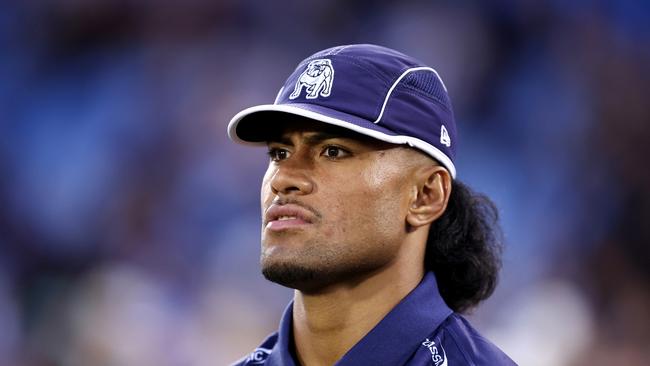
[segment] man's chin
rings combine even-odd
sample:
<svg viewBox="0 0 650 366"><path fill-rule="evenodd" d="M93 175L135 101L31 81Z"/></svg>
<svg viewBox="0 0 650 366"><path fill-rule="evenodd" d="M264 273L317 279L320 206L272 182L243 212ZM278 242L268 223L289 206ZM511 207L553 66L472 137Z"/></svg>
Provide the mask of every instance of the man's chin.
<svg viewBox="0 0 650 366"><path fill-rule="evenodd" d="M262 265L262 273L266 279L282 286L298 290L304 292L310 292L315 291L326 286L332 279L327 280L329 276L321 271L306 267L294 264L280 263Z"/></svg>

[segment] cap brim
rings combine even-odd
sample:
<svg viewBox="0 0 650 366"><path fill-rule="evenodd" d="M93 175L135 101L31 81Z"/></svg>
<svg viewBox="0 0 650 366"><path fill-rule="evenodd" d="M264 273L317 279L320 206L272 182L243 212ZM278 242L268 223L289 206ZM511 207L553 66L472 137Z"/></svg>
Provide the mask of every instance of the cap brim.
<svg viewBox="0 0 650 366"><path fill-rule="evenodd" d="M409 136L400 135L377 124L359 117L328 108L310 104L294 103L290 105L283 104L277 105L273 104L256 106L245 109L235 115L228 124L228 135L231 140L240 144L257 145L265 144L268 140L269 132L273 126L259 124L253 116L268 112L283 113L307 118L317 121L345 128L364 135L386 142L396 144L405 144L422 151L439 161L450 173L452 177L456 178L456 170L452 161L436 147L422 140Z"/></svg>

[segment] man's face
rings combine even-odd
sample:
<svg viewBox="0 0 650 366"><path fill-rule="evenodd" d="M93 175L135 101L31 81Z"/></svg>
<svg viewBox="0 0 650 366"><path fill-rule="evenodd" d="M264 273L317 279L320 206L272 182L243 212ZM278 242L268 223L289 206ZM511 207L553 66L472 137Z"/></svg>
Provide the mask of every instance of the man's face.
<svg viewBox="0 0 650 366"><path fill-rule="evenodd" d="M298 123L289 123L268 143L270 160L261 188L262 224L262 246L261 259L262 271L267 279L285 286L307 292L320 290L329 285L354 282L387 266L397 257L407 230L405 218L413 191L410 176L410 161L416 153L409 148L386 143L354 133L338 127L303 120Z"/></svg>

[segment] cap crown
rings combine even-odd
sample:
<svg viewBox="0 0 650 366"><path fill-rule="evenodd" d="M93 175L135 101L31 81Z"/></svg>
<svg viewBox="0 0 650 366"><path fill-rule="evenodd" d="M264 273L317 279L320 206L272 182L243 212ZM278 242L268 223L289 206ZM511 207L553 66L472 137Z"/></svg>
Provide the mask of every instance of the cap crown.
<svg viewBox="0 0 650 366"><path fill-rule="evenodd" d="M349 45L330 48L316 53L302 61L286 81L275 101L276 105L294 105L307 109L310 105L328 108L369 121L387 129L395 135L403 135L415 137L435 146L453 161L455 156L456 129L451 103L444 84L435 70L408 56L394 50L374 45Z"/></svg>
<svg viewBox="0 0 650 366"><path fill-rule="evenodd" d="M406 144L420 150L438 160L455 177L456 128L451 103L445 86L437 72L413 58L391 49L375 45L362 44L333 47L316 53L302 61L288 78L279 92L274 104L249 107L235 115L228 126L228 134L234 141L253 144L264 143L278 124L269 114L283 113L310 119L346 128L389 143Z"/></svg>

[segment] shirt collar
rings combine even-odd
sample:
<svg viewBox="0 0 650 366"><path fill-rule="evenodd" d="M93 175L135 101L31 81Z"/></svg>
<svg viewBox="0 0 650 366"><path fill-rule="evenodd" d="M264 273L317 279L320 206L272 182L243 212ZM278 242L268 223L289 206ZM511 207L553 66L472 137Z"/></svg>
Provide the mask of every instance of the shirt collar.
<svg viewBox="0 0 650 366"><path fill-rule="evenodd" d="M437 328L452 312L445 303L439 293L434 273L428 271L418 286L410 293L373 328L369 333L347 352L336 366L365 364L380 365L403 365L412 355L423 340Z"/></svg>
<svg viewBox="0 0 650 366"><path fill-rule="evenodd" d="M292 355L293 343L293 331L292 327L293 319L293 299L285 309L280 322L280 326L278 334L278 338L274 347L265 364L271 366L297 366Z"/></svg>
<svg viewBox="0 0 650 366"><path fill-rule="evenodd" d="M344 355L342 359L337 362L336 366L368 364L377 365L399 365L405 363L424 339L436 329L452 312L442 298L439 292L434 274L428 270L418 286L412 291L393 309L365 336ZM293 347L292 316L293 300L286 308L281 321L278 340L268 361L268 365L277 365L296 366L291 351Z"/></svg>

